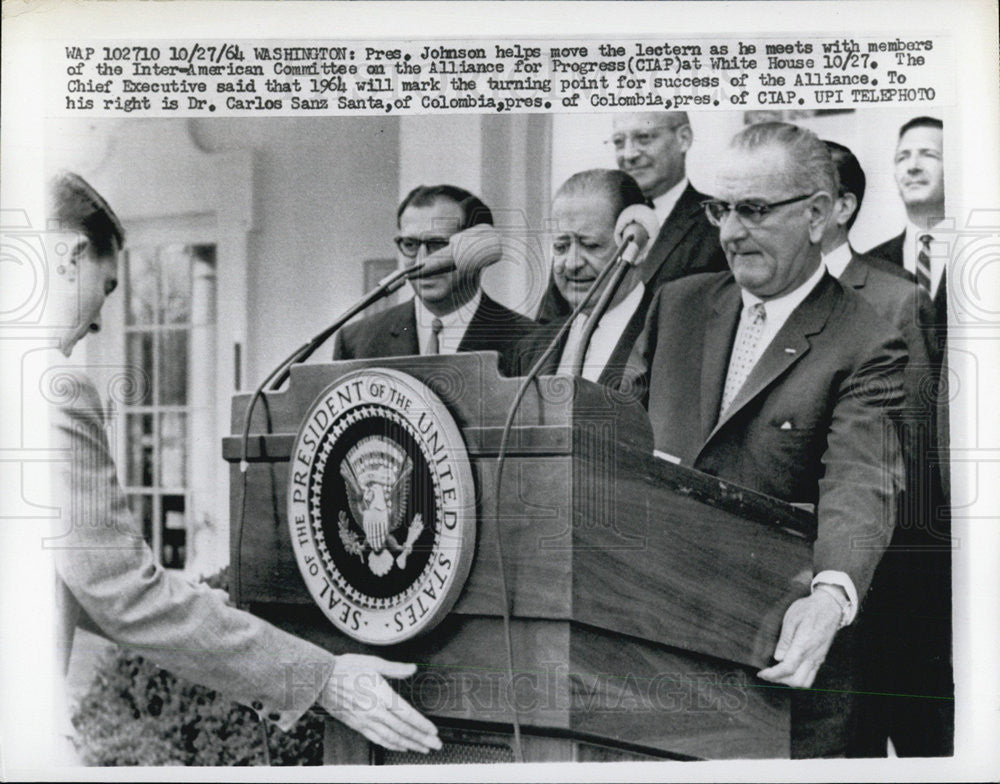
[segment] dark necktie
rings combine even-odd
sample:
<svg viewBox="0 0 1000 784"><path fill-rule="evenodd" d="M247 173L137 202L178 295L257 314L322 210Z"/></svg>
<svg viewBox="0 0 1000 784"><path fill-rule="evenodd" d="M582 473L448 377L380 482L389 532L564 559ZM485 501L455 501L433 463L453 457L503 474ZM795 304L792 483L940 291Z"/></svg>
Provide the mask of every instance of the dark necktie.
<svg viewBox="0 0 1000 784"><path fill-rule="evenodd" d="M436 317L432 319L431 326L431 333L426 352L427 355L435 355L439 353L439 334L443 327L441 320Z"/></svg>
<svg viewBox="0 0 1000 784"><path fill-rule="evenodd" d="M919 243L916 267L916 275L918 283L930 296L931 291L930 245L933 238L931 234L924 234L919 237Z"/></svg>

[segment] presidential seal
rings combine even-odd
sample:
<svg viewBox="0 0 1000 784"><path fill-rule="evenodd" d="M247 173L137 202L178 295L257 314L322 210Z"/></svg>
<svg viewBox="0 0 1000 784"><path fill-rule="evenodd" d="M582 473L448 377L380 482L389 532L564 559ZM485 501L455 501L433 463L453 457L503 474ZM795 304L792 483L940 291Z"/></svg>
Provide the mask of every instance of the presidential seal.
<svg viewBox="0 0 1000 784"><path fill-rule="evenodd" d="M472 472L460 430L439 397L419 380L396 370L374 369L352 372L327 389L313 402L296 438L289 470L288 517L296 561L311 595L330 621L344 633L367 644L385 645L398 643L433 627L448 613L463 587L474 554L476 513Z"/></svg>

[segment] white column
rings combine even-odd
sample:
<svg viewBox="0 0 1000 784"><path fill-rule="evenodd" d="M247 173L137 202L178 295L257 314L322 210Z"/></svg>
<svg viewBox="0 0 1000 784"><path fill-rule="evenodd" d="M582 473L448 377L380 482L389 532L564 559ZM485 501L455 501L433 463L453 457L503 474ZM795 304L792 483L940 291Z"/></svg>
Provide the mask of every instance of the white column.
<svg viewBox="0 0 1000 784"><path fill-rule="evenodd" d="M191 326L189 340L188 397L189 409L187 439L189 447L187 466L187 484L189 489L187 559L184 570L194 574L210 574L225 564L225 560L219 561L217 540L221 538L225 549L225 526L221 526L216 514L214 501L217 490L215 474L218 455L216 432L215 358L216 354L216 275L214 263L197 257L192 257Z"/></svg>

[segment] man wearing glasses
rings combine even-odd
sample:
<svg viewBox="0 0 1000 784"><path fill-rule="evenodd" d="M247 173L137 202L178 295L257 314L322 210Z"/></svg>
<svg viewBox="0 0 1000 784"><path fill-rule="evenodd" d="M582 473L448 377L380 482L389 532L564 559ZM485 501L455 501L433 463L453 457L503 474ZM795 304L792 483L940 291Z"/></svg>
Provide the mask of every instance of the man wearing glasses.
<svg viewBox="0 0 1000 784"><path fill-rule="evenodd" d="M613 147L618 167L634 178L655 210L661 229L644 262L642 271L644 285L654 290L664 283L689 274L727 269L724 255L720 249L717 234L705 218L701 203L706 197L691 185L686 174L686 155L693 141L692 129L686 111L615 114L610 142Z"/></svg>
<svg viewBox="0 0 1000 784"><path fill-rule="evenodd" d="M719 245L717 233L706 217L700 203L707 198L692 186L686 175L686 155L693 141L692 129L686 111L624 113L614 115L611 138L607 142L613 150L618 168L632 176L655 211L661 228L640 267L640 276L649 298L666 282L694 273L727 270L726 259ZM546 322L568 314L571 310L552 281L538 310L538 321Z"/></svg>
<svg viewBox="0 0 1000 784"><path fill-rule="evenodd" d="M813 568L801 597L786 610L772 665L757 673L762 680L792 686L792 757L841 756L846 752L849 711L856 670L852 624L893 528L895 500L902 483L899 446L890 416L903 400L902 375L908 355L902 337L858 295L843 288L821 264L821 241L838 192L837 174L827 147L811 132L784 122L750 125L734 137L720 165L715 199L705 200L706 217L716 226L731 272L686 277L661 288L630 360L630 374L646 387L656 450L670 459L789 502L815 505L818 522Z"/></svg>
<svg viewBox="0 0 1000 784"><path fill-rule="evenodd" d="M414 299L345 327L335 335L334 360L411 355L452 354L461 351L498 351L501 372L508 373L514 365L514 345L532 329L534 322L494 301L480 289L480 273L455 271L410 281L415 295ZM493 223L492 213L480 199L464 189L450 185L416 187L402 201L397 212L399 235L395 238L400 264L406 266L423 263L430 255L444 251L455 235L474 226Z"/></svg>

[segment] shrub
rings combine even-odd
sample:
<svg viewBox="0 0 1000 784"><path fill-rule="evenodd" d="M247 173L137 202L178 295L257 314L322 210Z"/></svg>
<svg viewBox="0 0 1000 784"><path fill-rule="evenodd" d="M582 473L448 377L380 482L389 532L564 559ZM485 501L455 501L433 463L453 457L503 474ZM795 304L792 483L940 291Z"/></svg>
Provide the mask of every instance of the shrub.
<svg viewBox="0 0 1000 784"><path fill-rule="evenodd" d="M254 711L230 701L213 691L178 678L146 661L140 656L116 648L101 661L91 685L74 711L73 722L78 734L78 750L87 764L105 766L142 765L155 766L176 765L207 766L264 765L266 761L261 723ZM272 765L317 765L322 763L322 715L309 712L289 732L283 733L271 724L267 728L268 750ZM226 569L206 581L215 587L226 587Z"/></svg>

